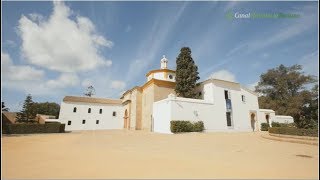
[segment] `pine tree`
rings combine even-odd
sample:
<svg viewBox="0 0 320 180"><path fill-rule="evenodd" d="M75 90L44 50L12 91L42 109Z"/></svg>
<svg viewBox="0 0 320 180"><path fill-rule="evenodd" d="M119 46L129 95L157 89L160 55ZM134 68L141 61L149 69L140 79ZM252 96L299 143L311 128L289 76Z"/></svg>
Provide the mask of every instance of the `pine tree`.
<svg viewBox="0 0 320 180"><path fill-rule="evenodd" d="M197 85L197 80L201 79L200 78L198 74L198 68L195 64L193 59L191 55L191 49L188 47L185 47L181 48L180 53L176 59L176 82L175 91L177 95L177 96L181 97L190 98L198 98L198 94L196 93L195 89Z"/></svg>
<svg viewBox="0 0 320 180"><path fill-rule="evenodd" d="M29 94L28 94L25 100L21 111L17 113L17 121L20 122L27 122L35 118L35 116L33 112L32 106L34 103L32 99L32 96Z"/></svg>

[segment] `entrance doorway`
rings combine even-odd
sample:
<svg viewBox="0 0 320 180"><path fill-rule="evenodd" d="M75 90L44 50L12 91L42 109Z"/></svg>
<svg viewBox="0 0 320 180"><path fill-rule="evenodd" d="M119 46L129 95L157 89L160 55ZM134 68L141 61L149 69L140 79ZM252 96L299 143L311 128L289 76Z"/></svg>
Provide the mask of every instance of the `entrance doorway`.
<svg viewBox="0 0 320 180"><path fill-rule="evenodd" d="M255 130L255 126L256 122L255 117L256 117L255 113L251 113L251 127L254 132Z"/></svg>
<svg viewBox="0 0 320 180"><path fill-rule="evenodd" d="M131 120L129 118L127 109L126 108L124 115L124 129L129 129L130 128L130 124L129 120Z"/></svg>
<svg viewBox="0 0 320 180"><path fill-rule="evenodd" d="M266 116L266 121L268 125L269 123L270 115L268 113Z"/></svg>

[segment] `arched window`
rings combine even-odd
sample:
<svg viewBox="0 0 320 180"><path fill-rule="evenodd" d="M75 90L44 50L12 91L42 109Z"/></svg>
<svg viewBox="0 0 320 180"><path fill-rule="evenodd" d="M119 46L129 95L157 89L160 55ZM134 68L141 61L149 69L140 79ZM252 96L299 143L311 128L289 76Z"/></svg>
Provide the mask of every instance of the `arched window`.
<svg viewBox="0 0 320 180"><path fill-rule="evenodd" d="M91 108L88 108L88 113L91 113Z"/></svg>
<svg viewBox="0 0 320 180"><path fill-rule="evenodd" d="M74 106L73 112L76 112L77 110L76 106L75 108Z"/></svg>
<svg viewBox="0 0 320 180"><path fill-rule="evenodd" d="M266 120L269 125L269 123L270 115L268 113L266 116Z"/></svg>
<svg viewBox="0 0 320 180"><path fill-rule="evenodd" d="M116 112L114 110L113 112L113 116L116 116Z"/></svg>
<svg viewBox="0 0 320 180"><path fill-rule="evenodd" d="M102 109L101 110L100 108L99 113L102 114Z"/></svg>

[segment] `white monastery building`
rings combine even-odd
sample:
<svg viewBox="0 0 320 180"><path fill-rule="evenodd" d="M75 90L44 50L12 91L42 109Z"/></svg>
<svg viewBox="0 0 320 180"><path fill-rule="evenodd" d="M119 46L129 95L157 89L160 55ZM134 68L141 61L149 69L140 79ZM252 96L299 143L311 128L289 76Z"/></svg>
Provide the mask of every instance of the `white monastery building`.
<svg viewBox="0 0 320 180"><path fill-rule="evenodd" d="M60 122L66 124L66 130L90 130L113 129L120 129L143 130L162 133L171 133L170 128L170 120L203 121L206 132L215 131L260 131L260 124L276 122L287 123L293 122L292 116L276 116L274 111L269 109L259 109L258 99L258 95L254 92L235 82L216 79L209 79L201 82L197 90L201 98L195 99L176 97L174 92L175 84L175 71L168 69L168 60L164 55L161 61L161 68L149 71L146 75L147 82L141 86L136 86L124 93L120 99L112 99L88 97L66 96L61 103L61 108L59 118Z"/></svg>
<svg viewBox="0 0 320 180"><path fill-rule="evenodd" d="M123 127L123 112L122 103L120 99L116 100L112 99L104 99L100 98L84 97L66 96L63 100L61 104L59 119L60 122L66 125L65 128L67 130L87 130L110 129L119 129Z"/></svg>

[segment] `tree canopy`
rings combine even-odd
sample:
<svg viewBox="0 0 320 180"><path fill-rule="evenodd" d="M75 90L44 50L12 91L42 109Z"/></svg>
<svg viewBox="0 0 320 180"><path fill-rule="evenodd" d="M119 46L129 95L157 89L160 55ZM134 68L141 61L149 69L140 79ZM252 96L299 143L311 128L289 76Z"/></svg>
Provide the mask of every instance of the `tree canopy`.
<svg viewBox="0 0 320 180"><path fill-rule="evenodd" d="M276 114L287 115L293 116L294 120L298 127L302 128L306 128L315 127L318 122L318 85L315 85L312 90L306 88L306 86L315 83L316 81L315 77L309 75L305 75L302 71L302 65L295 65L287 67L281 64L281 65L275 68L271 69L264 73L260 77L260 81L256 87L256 92L260 93L259 102L260 108L272 109L276 111Z"/></svg>
<svg viewBox="0 0 320 180"><path fill-rule="evenodd" d="M35 113L34 115L38 114L51 115L56 116L54 117L58 118L60 109L60 105L56 103L52 102L45 102L39 103L37 102L32 105L33 112Z"/></svg>
<svg viewBox="0 0 320 180"><path fill-rule="evenodd" d="M20 122L29 122L29 121L34 119L35 118L35 114L33 110L32 106L34 103L32 99L32 97L29 93L24 101L24 103L21 111L17 113L17 121Z"/></svg>
<svg viewBox="0 0 320 180"><path fill-rule="evenodd" d="M88 86L85 93L83 94L86 96L90 97L94 95L95 95L95 88L92 86Z"/></svg>
<svg viewBox="0 0 320 180"><path fill-rule="evenodd" d="M60 109L60 105L56 103L52 102L35 102L32 100L32 96L29 94L28 94L25 100L21 111L17 113L17 122L30 122L35 119L35 118L37 114L52 115L58 118Z"/></svg>
<svg viewBox="0 0 320 180"><path fill-rule="evenodd" d="M197 81L200 79L198 71L198 68L193 59L191 55L191 49L188 47L185 47L181 48L180 53L176 59L176 82L175 91L177 95L178 96L188 98L198 98L198 94L196 92Z"/></svg>

